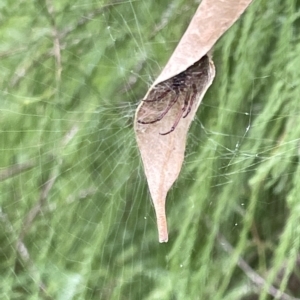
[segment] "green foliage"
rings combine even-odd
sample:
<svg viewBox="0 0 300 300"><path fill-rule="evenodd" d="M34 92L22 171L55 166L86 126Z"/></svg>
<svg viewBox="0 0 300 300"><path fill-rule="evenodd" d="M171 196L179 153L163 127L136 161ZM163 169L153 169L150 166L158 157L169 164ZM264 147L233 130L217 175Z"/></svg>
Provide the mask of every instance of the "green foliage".
<svg viewBox="0 0 300 300"><path fill-rule="evenodd" d="M179 179L168 196L167 211L170 233L168 244L158 244L155 218L133 132L133 119L136 106L166 62L188 24L197 6L193 1L72 1L2 1L0 5L1 35L0 126L0 299L7 299L225 299L273 299L269 292L273 288L289 295L300 298L299 277L300 216L299 120L300 106L299 13L299 1L255 1L241 18L216 45L214 56L217 72L216 80L206 96L189 133L186 161ZM257 284L258 275L265 279L263 284ZM253 273L245 272L245 264Z"/></svg>

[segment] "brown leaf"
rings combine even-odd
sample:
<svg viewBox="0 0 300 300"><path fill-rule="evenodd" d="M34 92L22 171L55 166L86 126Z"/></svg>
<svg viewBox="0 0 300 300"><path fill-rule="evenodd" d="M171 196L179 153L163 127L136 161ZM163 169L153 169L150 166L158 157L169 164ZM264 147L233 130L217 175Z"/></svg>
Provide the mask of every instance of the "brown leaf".
<svg viewBox="0 0 300 300"><path fill-rule="evenodd" d="M200 5L184 36L161 74L150 89L137 109L134 123L137 141L141 155L149 188L156 214L159 238L159 242L168 242L167 222L165 212L165 203L167 194L179 174L184 158L187 132L205 93L213 81L215 74L215 68L210 56L206 54L218 39L237 19L252 0L236 0L233 6L232 0L203 0Z"/></svg>
<svg viewBox="0 0 300 300"><path fill-rule="evenodd" d="M182 73L166 81L159 84L150 91L137 110L135 128L138 145L140 150L149 187L156 213L158 228L160 242L168 242L168 237L167 226L165 214L165 200L168 191L178 176L183 162L187 132L202 98L207 89L212 82L215 73L213 64L208 56L204 56L200 61Z"/></svg>
<svg viewBox="0 0 300 300"><path fill-rule="evenodd" d="M186 31L165 67L160 75L154 82L153 86L182 72L199 60L210 51L219 38L229 29L240 16L252 1L253 0L203 0L200 4Z"/></svg>

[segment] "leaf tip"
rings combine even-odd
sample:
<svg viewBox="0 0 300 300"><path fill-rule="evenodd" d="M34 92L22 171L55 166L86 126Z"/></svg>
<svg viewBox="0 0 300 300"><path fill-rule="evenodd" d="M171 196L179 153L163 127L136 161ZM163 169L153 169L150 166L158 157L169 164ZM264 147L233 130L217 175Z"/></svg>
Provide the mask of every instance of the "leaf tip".
<svg viewBox="0 0 300 300"><path fill-rule="evenodd" d="M159 240L160 243L164 243L168 242L168 234L167 223L165 214L163 214L158 216L157 217L157 226L158 230Z"/></svg>
<svg viewBox="0 0 300 300"><path fill-rule="evenodd" d="M168 237L164 238L159 238L159 243L167 243L168 241Z"/></svg>

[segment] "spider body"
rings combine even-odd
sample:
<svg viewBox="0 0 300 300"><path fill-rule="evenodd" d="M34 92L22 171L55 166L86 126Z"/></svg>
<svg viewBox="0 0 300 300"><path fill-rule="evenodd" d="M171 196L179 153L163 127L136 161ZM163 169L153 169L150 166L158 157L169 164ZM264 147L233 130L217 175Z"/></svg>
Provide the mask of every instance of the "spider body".
<svg viewBox="0 0 300 300"><path fill-rule="evenodd" d="M147 103L156 102L160 103L161 102L166 103L162 111L157 117L152 120L138 120L139 123L144 124L152 124L158 122L163 119L166 115L179 100L181 108L176 117L174 123L169 131L159 134L166 135L174 131L181 119L187 117L203 88L204 83L207 81L208 77L209 63L209 57L206 55L186 70L175 76L157 85L149 94L148 98L144 100Z"/></svg>

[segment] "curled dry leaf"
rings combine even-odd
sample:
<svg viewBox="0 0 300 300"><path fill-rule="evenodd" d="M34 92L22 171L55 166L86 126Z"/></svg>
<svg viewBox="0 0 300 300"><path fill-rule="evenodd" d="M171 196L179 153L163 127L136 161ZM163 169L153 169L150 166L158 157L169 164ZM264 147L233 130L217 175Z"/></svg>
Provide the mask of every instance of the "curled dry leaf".
<svg viewBox="0 0 300 300"><path fill-rule="evenodd" d="M240 16L252 1L253 0L202 0L195 14L181 40L161 73L155 81L153 86L182 72L199 60L207 53L211 50L214 45L218 40L234 23Z"/></svg>
<svg viewBox="0 0 300 300"><path fill-rule="evenodd" d="M200 5L191 23L175 51L161 74L150 89L137 109L134 123L137 141L141 155L149 188L156 214L159 238L159 242L168 242L168 234L165 207L166 197L169 190L178 176L184 159L187 132L205 93L213 81L215 74L215 69L211 57L207 54L218 39L237 19L252 0L237 0L233 6L231 0L203 0Z"/></svg>
<svg viewBox="0 0 300 300"><path fill-rule="evenodd" d="M152 199L155 207L160 242L168 242L168 237L167 226L165 212L165 200L168 191L178 176L183 162L188 129L193 119L202 98L204 94L212 82L215 73L213 63L206 54L201 60L183 72L176 76L159 84L152 89L141 104L137 112L135 126L136 134Z"/></svg>

